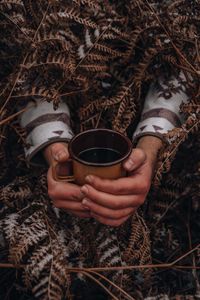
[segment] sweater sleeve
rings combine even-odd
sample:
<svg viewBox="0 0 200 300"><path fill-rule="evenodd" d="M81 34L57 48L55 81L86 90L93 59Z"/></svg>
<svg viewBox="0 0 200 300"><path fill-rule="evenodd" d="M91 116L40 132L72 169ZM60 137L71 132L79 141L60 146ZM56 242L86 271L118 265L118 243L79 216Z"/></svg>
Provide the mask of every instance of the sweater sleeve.
<svg viewBox="0 0 200 300"><path fill-rule="evenodd" d="M26 108L26 111L21 115L20 122L21 126L25 129L27 134L25 150L25 156L28 163L34 164L40 162L41 158L40 154L42 149L48 145L54 142L69 142L73 135L70 125L70 112L68 106L64 102L60 102L58 109L54 110L52 103L49 103L43 100L35 100L29 102Z"/></svg>
<svg viewBox="0 0 200 300"><path fill-rule="evenodd" d="M183 73L181 73L176 77L174 76L167 80L162 79L164 78L159 78L158 82L151 85L146 97L140 121L133 135L133 140L136 140L140 137L146 135L151 135L156 136L162 139L164 134L176 127L180 127L184 120L184 118L180 111L180 104L188 102L188 96L186 92L186 79Z"/></svg>

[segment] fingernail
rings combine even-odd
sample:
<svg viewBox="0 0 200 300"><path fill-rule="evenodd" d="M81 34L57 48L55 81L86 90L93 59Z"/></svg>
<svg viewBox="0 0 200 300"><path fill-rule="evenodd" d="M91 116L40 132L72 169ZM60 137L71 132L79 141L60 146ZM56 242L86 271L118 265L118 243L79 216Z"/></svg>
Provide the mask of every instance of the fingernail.
<svg viewBox="0 0 200 300"><path fill-rule="evenodd" d="M81 187L81 192L85 193L83 194L88 194L89 191L87 186L85 185Z"/></svg>
<svg viewBox="0 0 200 300"><path fill-rule="evenodd" d="M132 169L134 167L134 163L132 159L130 158L127 162L126 160L125 167L128 169Z"/></svg>
<svg viewBox="0 0 200 300"><path fill-rule="evenodd" d="M87 175L85 179L88 183L92 183L94 177L91 175Z"/></svg>
<svg viewBox="0 0 200 300"><path fill-rule="evenodd" d="M67 153L67 151L63 149L58 152L54 154L53 155L55 160L59 161L60 160L66 157Z"/></svg>

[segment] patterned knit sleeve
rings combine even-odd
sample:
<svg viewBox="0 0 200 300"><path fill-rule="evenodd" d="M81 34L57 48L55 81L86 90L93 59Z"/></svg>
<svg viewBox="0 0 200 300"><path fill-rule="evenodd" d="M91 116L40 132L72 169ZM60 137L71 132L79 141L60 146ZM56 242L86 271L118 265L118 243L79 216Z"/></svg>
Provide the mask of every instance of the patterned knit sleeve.
<svg viewBox="0 0 200 300"><path fill-rule="evenodd" d="M26 111L21 115L20 124L26 131L27 136L26 141L25 152L25 156L28 163L38 163L41 159L40 150L50 144L54 142L69 142L73 135L73 133L70 127L70 112L68 107L65 103L61 102L59 105L58 109L54 110L52 103L49 103L43 100L35 100L28 103Z"/></svg>
<svg viewBox="0 0 200 300"><path fill-rule="evenodd" d="M146 135L151 135L156 136L164 140L163 135L164 134L176 127L180 127L184 121L184 117L180 112L180 104L188 102L188 96L186 92L186 79L183 73L181 73L176 77L171 77L170 79L166 80L159 78L158 82L151 85L146 97L140 121L133 135L133 140L136 140L140 137Z"/></svg>

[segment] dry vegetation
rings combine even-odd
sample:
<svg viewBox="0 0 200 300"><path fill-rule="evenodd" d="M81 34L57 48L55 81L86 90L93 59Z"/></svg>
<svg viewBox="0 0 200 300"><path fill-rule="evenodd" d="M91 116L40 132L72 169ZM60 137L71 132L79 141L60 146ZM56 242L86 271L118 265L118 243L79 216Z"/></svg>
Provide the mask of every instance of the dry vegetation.
<svg viewBox="0 0 200 300"><path fill-rule="evenodd" d="M13 299L17 298L16 285L20 291L21 299L30 299L29 293L31 289L37 299L48 299L55 300L72 298L75 289L84 291L85 299L97 299L97 293L101 298L98 286L114 299L134 299L139 300L151 295L164 294L169 295L171 299L182 299L178 295L190 294L192 299L200 297L199 277L200 259L199 255L200 247L200 207L199 203L200 189L200 139L198 133L200 122L200 40L200 2L196 0L159 1L137 0L112 1L84 0L0 0L0 9L0 148L1 180L0 227L6 237L6 246L1 252L1 299ZM137 124L148 85L161 74L168 76L173 72L178 73L182 69L187 79L187 90L190 96L190 102L181 108L187 119L181 128L176 128L166 135L169 144L164 148L160 156L153 187L143 210L139 212L120 229L114 229L102 226L96 223L76 219L54 209L46 195L45 169L31 171L25 166L23 148L26 133L19 127L17 119L29 99L39 97L52 102L56 109L61 98L71 106L73 121L73 128L75 132L93 127L108 126L129 135ZM96 282L94 296L91 282ZM83 299L83 296L77 295L77 299ZM14 272L18 275L16 280Z"/></svg>

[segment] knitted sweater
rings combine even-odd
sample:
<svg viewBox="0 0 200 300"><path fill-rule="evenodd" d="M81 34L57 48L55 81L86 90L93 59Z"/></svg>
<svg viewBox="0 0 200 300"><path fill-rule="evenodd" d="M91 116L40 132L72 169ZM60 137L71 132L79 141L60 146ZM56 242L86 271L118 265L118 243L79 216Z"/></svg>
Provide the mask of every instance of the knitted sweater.
<svg viewBox="0 0 200 300"><path fill-rule="evenodd" d="M152 84L150 87L144 103L144 107L142 111L141 118L133 135L133 140L145 135L153 135L158 137L164 139L163 135L174 128L179 126L183 123L184 119L180 112L180 106L188 102L188 97L186 93L185 86L186 79L182 72L178 77L172 77L168 80L164 81L160 78L157 84ZM73 132L70 125L70 113L68 105L62 101L57 109L54 109L52 104L40 99L34 101L30 101L26 107L26 111L22 113L20 122L22 127L26 130L27 134L26 143L29 147L25 147L25 155L28 163L35 161L35 156L41 149L54 142L69 142L73 135ZM169 90L172 85L174 88L172 92Z"/></svg>
<svg viewBox="0 0 200 300"><path fill-rule="evenodd" d="M0 1L1 12L0 35L1 83L1 110L2 124L0 137L2 144L1 155L1 192L2 208L0 212L0 228L4 235L10 262L23 266L23 278L26 288L32 291L37 299L70 299L72 294L82 293L79 284L87 289L87 282L82 274L91 278L97 276L81 267L110 267L132 265L144 265L151 263L149 231L140 210L134 215L118 230L101 225L93 220L81 220L53 207L47 193L46 170L25 167L21 144L24 140L27 161L32 161L46 144L59 140L67 141L77 132L96 127L109 127L135 138L142 134L154 134L166 137L169 142L159 163L158 181L163 171L167 172L179 146L199 125L199 60L200 46L197 40L199 33L199 1L194 1L98 0L71 0L49 1L32 0ZM184 223L176 233L177 240L172 240L170 248L161 238L167 235L174 236L174 226L162 228L160 223L176 202L175 211L182 202L177 200L179 195L185 196L189 189L190 199L194 200L199 182L195 185L195 177L197 173L197 164L187 164L194 186L182 190L182 178L188 181L188 175L182 169L183 162L176 173L169 178L165 196L161 193L160 200L157 193L149 201L160 205L154 214L150 212L149 216L158 218L154 223L157 233L154 237L154 244L165 245L163 251L155 249L160 255L157 261L171 261L172 255L185 258L185 249L189 249L188 245L180 252ZM148 270L141 273L132 271L117 271L106 273L113 282L124 289L137 300L144 299L141 292L143 284L148 284ZM26 129L26 138L13 117L24 111L28 103L28 110L21 115L21 126ZM191 207L187 216L184 209L180 219L192 224L198 217L192 218ZM113 286L114 295L118 296L121 292ZM179 110L182 103L181 110L186 118L185 122ZM163 216L157 213L164 208ZM74 276L78 269L83 273ZM194 156L199 156L195 147ZM180 181L178 178L179 172L182 172ZM190 228L200 228L194 224ZM20 139L18 144L15 132ZM193 244L200 244L197 240Z"/></svg>

